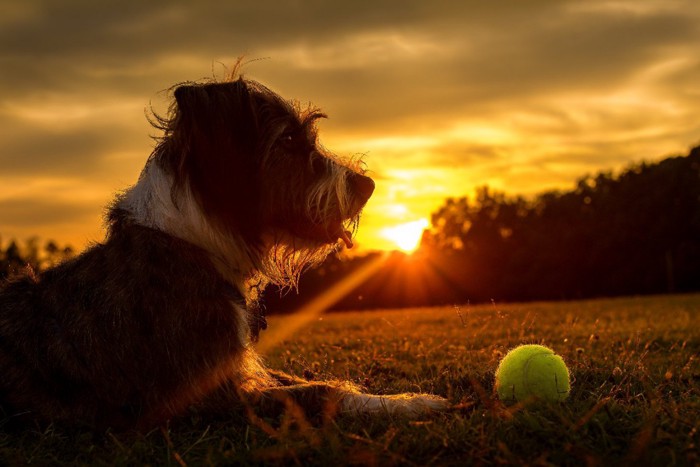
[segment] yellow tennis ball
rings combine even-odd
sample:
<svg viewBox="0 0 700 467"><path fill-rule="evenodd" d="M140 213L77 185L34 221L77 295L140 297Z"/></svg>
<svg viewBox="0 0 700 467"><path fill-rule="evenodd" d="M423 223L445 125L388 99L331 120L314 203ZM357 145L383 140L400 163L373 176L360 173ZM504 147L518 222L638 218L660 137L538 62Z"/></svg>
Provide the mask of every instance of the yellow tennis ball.
<svg viewBox="0 0 700 467"><path fill-rule="evenodd" d="M557 402L565 400L568 396L570 391L569 371L564 361L549 348L539 345L523 345L510 350L501 361L496 372L496 390L500 399L505 402L537 400L549 402Z"/></svg>

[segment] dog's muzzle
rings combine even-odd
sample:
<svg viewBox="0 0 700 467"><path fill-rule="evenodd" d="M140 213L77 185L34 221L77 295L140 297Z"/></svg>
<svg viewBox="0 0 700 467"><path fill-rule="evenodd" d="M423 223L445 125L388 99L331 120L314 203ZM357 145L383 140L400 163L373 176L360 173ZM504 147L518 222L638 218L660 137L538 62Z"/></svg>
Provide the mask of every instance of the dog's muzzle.
<svg viewBox="0 0 700 467"><path fill-rule="evenodd" d="M369 200L375 188L375 184L373 180L366 176L358 174L352 174L349 179L349 183L354 194L362 206Z"/></svg>

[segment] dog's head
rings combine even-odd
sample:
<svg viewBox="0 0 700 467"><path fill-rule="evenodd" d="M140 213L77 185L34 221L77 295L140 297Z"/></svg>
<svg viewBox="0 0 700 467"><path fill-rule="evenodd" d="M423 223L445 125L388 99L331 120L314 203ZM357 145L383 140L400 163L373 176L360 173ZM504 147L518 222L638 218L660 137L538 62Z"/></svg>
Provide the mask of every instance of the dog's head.
<svg viewBox="0 0 700 467"><path fill-rule="evenodd" d="M177 205L177 193L188 190L211 225L224 234L242 240L261 260L264 271L274 282L287 283L285 277L296 276L306 264L319 260L333 250L341 238L349 246L361 211L374 189L374 182L368 177L359 161L341 161L318 144L316 122L325 115L313 106L303 109L297 104L287 101L257 82L239 78L232 81L181 85L174 90L175 101L169 118L160 121L165 134L156 153L156 161L173 178L173 198Z"/></svg>

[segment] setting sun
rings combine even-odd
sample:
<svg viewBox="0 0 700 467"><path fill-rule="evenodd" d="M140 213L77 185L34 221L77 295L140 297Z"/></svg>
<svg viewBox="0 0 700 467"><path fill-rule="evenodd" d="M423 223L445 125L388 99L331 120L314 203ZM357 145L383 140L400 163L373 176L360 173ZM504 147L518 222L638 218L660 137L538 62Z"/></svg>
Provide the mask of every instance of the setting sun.
<svg viewBox="0 0 700 467"><path fill-rule="evenodd" d="M392 227L388 227L381 230L381 236L391 241L401 250L408 253L415 251L419 245L424 229L428 227L429 223L427 219L422 218L418 220L397 225Z"/></svg>

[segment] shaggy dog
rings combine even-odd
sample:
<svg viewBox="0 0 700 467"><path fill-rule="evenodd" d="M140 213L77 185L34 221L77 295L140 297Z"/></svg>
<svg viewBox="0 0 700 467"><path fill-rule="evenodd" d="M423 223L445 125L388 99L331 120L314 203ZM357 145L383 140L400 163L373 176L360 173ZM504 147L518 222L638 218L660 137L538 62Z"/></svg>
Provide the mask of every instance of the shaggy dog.
<svg viewBox="0 0 700 467"><path fill-rule="evenodd" d="M386 412L413 415L446 408L446 400L434 396L407 394L380 396L363 394L347 382L309 382L265 369L252 346L266 322L256 306L259 291L269 282L284 287L295 286L301 270L336 249L340 238L349 246L361 210L375 188L359 161L342 161L318 145L315 122L324 116L318 109L292 104L257 82L234 76L222 82L190 83L177 86L168 117L157 117L151 122L164 132L136 184L119 195L107 211L107 238L75 258L36 276L29 274L5 284L0 292L0 404L7 416L121 429L154 427L193 408L223 412L243 404L263 409L280 409L292 402L311 414L333 409L342 413Z"/></svg>

